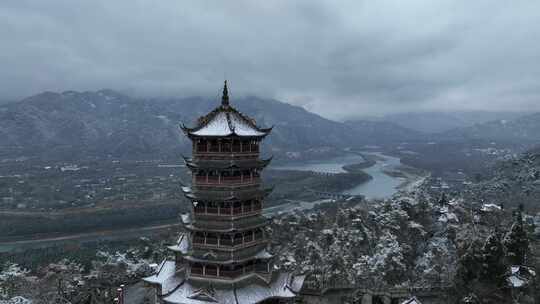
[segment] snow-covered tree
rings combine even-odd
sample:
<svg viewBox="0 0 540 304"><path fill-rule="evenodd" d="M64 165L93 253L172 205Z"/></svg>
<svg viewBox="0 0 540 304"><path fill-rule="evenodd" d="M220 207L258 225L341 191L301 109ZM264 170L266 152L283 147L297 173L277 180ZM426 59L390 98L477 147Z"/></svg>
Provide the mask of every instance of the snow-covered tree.
<svg viewBox="0 0 540 304"><path fill-rule="evenodd" d="M504 278L507 268L505 261L505 255L500 232L495 231L488 236L482 249L482 267L481 278L486 281L499 282L503 282Z"/></svg>
<svg viewBox="0 0 540 304"><path fill-rule="evenodd" d="M28 285L29 277L28 279L29 270L23 268L16 264L11 263L7 263L2 266L0 273L0 300L7 300L13 298L11 297L19 296L21 291Z"/></svg>
<svg viewBox="0 0 540 304"><path fill-rule="evenodd" d="M465 252L459 257L457 271L456 275L455 282L459 289L467 290L471 287L471 283L477 280L480 276L483 268L482 269L483 256L482 258L481 246L478 242L472 241L469 245L465 250Z"/></svg>
<svg viewBox="0 0 540 304"><path fill-rule="evenodd" d="M514 265L524 265L526 261L526 257L529 247L529 242L526 231L523 224L522 214L520 210L519 212L517 212L515 220L510 230L506 235L503 241L503 243L506 248L506 255L508 262Z"/></svg>

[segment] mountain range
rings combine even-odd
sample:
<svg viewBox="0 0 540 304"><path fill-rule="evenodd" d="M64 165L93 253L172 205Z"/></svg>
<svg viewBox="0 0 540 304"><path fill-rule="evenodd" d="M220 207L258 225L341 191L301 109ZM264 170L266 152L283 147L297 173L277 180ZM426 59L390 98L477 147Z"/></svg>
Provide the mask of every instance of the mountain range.
<svg viewBox="0 0 540 304"><path fill-rule="evenodd" d="M218 101L202 97L182 98L132 98L111 90L101 90L94 92L82 92L68 91L60 93L46 92L30 97L18 102L10 103L0 106L0 157L4 158L31 157L46 159L113 158L146 159L178 158L179 153L189 153L189 141L181 132L178 126L181 122L190 125L198 117L206 113L218 105ZM374 143L393 134L402 134L410 131L396 125L378 122L369 122L361 128L356 124L346 124L330 120L309 112L302 108L274 100L263 99L255 97L247 97L233 100L232 105L256 120L258 124L264 127L274 126L272 134L265 142L271 149L272 154L285 155L289 152L314 151L325 151L362 144Z"/></svg>
<svg viewBox="0 0 540 304"><path fill-rule="evenodd" d="M389 114L382 117L370 118L368 119L377 121L392 122L403 127L425 133L440 133L456 129L470 127L477 124L481 124L492 121L503 120L512 120L527 114L522 112L502 112L480 111L443 111L439 112L431 111L426 112L410 112Z"/></svg>
<svg viewBox="0 0 540 304"><path fill-rule="evenodd" d="M516 143L523 143L536 142L540 141L540 113L534 113L532 114L526 115L510 120L503 119L491 121L479 124L475 124L471 126L452 130L442 133L443 136L449 140L478 139L484 139Z"/></svg>
<svg viewBox="0 0 540 304"><path fill-rule="evenodd" d="M208 112L218 105L218 100L201 97L179 98L135 98L110 90L87 92L66 91L61 93L45 92L19 101L0 105L0 159L10 159L23 157L59 160L90 158L161 159L177 159L180 153L189 153L189 142L178 127L181 122L191 126L196 118ZM465 140L472 138L483 138L507 140L540 140L540 114L529 115L508 121L499 120L447 131L434 136L393 122L385 121L362 120L342 122L332 121L299 107L275 100L255 97L244 97L232 100L232 105L242 112L252 117L263 127L274 126L272 134L265 142L272 154L279 157L299 152L305 154L336 150L349 147L360 148L366 145L380 145L438 139Z"/></svg>

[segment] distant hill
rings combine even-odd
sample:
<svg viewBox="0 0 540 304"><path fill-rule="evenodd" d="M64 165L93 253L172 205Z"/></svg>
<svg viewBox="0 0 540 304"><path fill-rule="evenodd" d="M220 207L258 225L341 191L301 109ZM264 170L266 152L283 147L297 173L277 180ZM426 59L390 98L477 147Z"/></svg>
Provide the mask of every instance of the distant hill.
<svg viewBox="0 0 540 304"><path fill-rule="evenodd" d="M387 115L377 119L379 121L391 122L403 127L425 133L438 133L448 131L453 129L467 127L478 124L496 120L511 120L523 115L525 113L513 112L498 112L476 111L464 112L466 111L456 111L454 112L418 112L400 113Z"/></svg>
<svg viewBox="0 0 540 304"><path fill-rule="evenodd" d="M487 202L502 203L508 206L516 207L520 204L524 204L527 209L531 210L540 211L540 204L538 203L540 199L540 148L536 148L531 150L516 158L498 162L489 172L489 176L485 177L483 181L473 186L475 190L470 192L479 194L479 199L483 199Z"/></svg>
<svg viewBox="0 0 540 304"><path fill-rule="evenodd" d="M348 121L344 123L351 128L351 130L358 140L364 143L377 145L384 144L398 143L412 141L424 140L427 136L424 133L403 127L394 123L381 121L358 120L356 121Z"/></svg>
<svg viewBox="0 0 540 304"><path fill-rule="evenodd" d="M443 133L438 136L440 138L445 138L448 140L476 140L480 139L485 140L500 141L516 143L529 143L540 142L540 113L536 113L524 116L523 116L510 120L498 120L477 124L467 127L451 130Z"/></svg>
<svg viewBox="0 0 540 304"><path fill-rule="evenodd" d="M11 159L23 157L60 160L88 158L163 159L178 159L179 153L189 153L189 141L178 128L179 123L191 124L196 118L206 113L219 104L217 100L201 97L179 98L133 98L111 90L101 90L93 92L45 92L19 101L0 105L0 159ZM366 145L391 145L404 142L450 141L487 140L501 140L519 142L540 141L540 114L529 115L510 120L497 120L451 130L433 135L424 133L412 128L405 127L397 122L365 120L348 121L344 123L326 119L302 108L279 101L255 97L233 98L232 103L236 108L254 118L263 127L275 126L272 135L265 141L266 149L278 159L291 156L304 158L327 157L346 147L360 148ZM390 117L414 117L396 115Z"/></svg>
<svg viewBox="0 0 540 304"><path fill-rule="evenodd" d="M144 159L159 158L178 158L179 153L189 153L189 142L177 127L180 122L188 124L218 105L218 101L200 97L159 99L148 99L132 98L111 90L102 90L95 92L81 92L67 91L62 93L46 92L25 99L21 101L0 106L0 158L33 157L44 159L115 158ZM256 119L259 124L266 127L275 125L272 135L264 143L272 148L272 154L285 155L289 152L308 152L326 151L369 143L386 142L402 136L395 135L409 132L391 124L381 123L360 123L346 124L325 119L302 108L278 101L251 97L231 100L234 107Z"/></svg>

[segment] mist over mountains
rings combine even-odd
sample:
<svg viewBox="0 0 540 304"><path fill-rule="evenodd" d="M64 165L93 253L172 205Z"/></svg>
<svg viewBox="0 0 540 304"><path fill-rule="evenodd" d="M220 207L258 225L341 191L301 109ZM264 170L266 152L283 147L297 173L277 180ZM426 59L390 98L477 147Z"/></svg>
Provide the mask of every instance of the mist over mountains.
<svg viewBox="0 0 540 304"><path fill-rule="evenodd" d="M177 159L180 153L189 153L188 141L177 126L182 122L189 125L197 118L218 105L218 101L202 97L180 98L133 98L111 90L102 90L94 92L83 92L67 91L62 93L46 92L15 102L0 105L0 158L30 157L48 159L107 158L149 159ZM288 152L324 150L330 148L360 148L366 145L380 145L397 143L405 141L420 141L433 140L432 136L420 131L423 127L413 126L405 121L421 121L419 114L409 114L388 116L395 122L365 120L338 122L326 119L302 108L278 101L253 97L232 99L232 105L257 120L258 124L265 127L274 126L272 136L265 142L271 149L274 155L283 155ZM511 120L500 120L474 124L470 119L467 127L444 132L438 139L465 140L472 138L487 138L495 140L523 140L532 141L540 139L540 113ZM433 116L433 121L422 125L435 125L439 117L428 113L422 117ZM442 129L446 129L452 124L441 122Z"/></svg>
<svg viewBox="0 0 540 304"><path fill-rule="evenodd" d="M522 112L499 112L477 111L458 111L432 112L410 112L390 114L376 119L382 121L392 122L403 127L426 133L438 133L471 126L497 120L512 120L526 114Z"/></svg>
<svg viewBox="0 0 540 304"><path fill-rule="evenodd" d="M535 113L519 117L512 120L501 119L473 125L468 127L451 130L443 133L444 137L451 140L476 139L487 139L511 142L513 143L532 142L536 142L540 140L540 113Z"/></svg>

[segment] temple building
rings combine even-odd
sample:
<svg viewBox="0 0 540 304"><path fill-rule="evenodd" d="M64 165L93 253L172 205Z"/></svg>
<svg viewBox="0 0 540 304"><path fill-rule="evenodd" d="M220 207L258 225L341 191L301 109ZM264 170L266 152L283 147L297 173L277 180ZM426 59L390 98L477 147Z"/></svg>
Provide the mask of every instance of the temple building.
<svg viewBox="0 0 540 304"><path fill-rule="evenodd" d="M221 104L208 114L198 119L195 127L191 128L182 125L182 129L192 142L192 158L185 158L186 166L192 171L192 185L181 187L191 204L191 213L182 215L183 232L176 243L168 248L174 253L175 259L163 261L153 275L143 280L155 288L156 303L204 304L209 303L239 304L260 303L289 303L295 299L304 282L304 276L297 276L290 273L277 271L273 264L273 254L268 250L269 238L266 228L270 220L262 214L264 197L271 191L261 186L261 172L271 159L260 159L260 143L270 132L272 128L259 128L254 120L241 113L230 105L227 85L225 81Z"/></svg>

